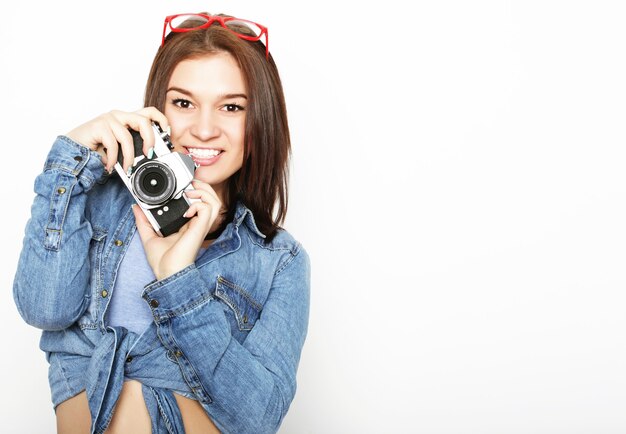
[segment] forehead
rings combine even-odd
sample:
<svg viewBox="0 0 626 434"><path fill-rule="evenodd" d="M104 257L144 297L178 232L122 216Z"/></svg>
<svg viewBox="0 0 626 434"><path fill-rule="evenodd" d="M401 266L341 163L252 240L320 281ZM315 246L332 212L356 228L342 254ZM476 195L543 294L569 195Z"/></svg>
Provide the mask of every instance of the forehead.
<svg viewBox="0 0 626 434"><path fill-rule="evenodd" d="M219 93L245 93L246 89L243 74L236 60L231 54L224 52L221 52L188 59L182 61L177 64L170 78L168 89L172 87L184 88L193 92L205 92L209 90Z"/></svg>

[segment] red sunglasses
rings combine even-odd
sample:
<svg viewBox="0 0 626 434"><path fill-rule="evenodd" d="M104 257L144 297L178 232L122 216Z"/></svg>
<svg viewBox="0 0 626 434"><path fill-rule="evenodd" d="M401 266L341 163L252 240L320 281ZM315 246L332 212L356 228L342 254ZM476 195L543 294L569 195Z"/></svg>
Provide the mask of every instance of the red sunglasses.
<svg viewBox="0 0 626 434"><path fill-rule="evenodd" d="M265 37L266 59L269 55L268 40L268 31L267 27L251 21L234 17L214 16L197 13L189 13L185 14L168 15L165 19L161 45L163 45L168 32L168 27L170 32L177 32L181 33L201 29L207 28L217 21L223 27L242 39L250 41L259 41L263 35ZM243 27L252 33L243 33L239 30ZM200 22L195 25L190 25L192 22ZM182 25L186 27L179 27Z"/></svg>

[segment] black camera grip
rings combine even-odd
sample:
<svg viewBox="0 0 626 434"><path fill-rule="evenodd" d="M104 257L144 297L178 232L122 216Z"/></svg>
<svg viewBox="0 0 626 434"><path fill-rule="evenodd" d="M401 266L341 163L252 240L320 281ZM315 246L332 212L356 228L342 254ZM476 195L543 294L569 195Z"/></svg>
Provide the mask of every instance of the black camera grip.
<svg viewBox="0 0 626 434"><path fill-rule="evenodd" d="M162 210L162 208L148 210L152 215L160 226L160 231L163 236L167 236L176 232L190 219L182 216L189 207L189 203L183 197L169 201L167 204L168 211L159 215L159 210Z"/></svg>
<svg viewBox="0 0 626 434"><path fill-rule="evenodd" d="M139 132L135 131L136 130L129 129L129 133L130 132L133 139L134 149L134 154L133 159L139 155L143 155L143 140ZM120 146L118 154L117 162L123 166L123 153Z"/></svg>

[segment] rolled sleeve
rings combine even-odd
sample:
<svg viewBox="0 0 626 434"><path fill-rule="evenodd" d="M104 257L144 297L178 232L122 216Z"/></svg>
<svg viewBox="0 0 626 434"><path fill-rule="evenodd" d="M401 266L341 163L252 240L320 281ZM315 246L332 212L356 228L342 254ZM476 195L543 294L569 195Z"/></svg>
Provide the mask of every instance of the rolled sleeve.
<svg viewBox="0 0 626 434"><path fill-rule="evenodd" d="M91 226L85 218L86 192L92 188L95 182L103 176L104 168L98 154L64 136L58 136L49 153L42 172L35 180L35 197L31 210L31 216L26 226L24 239L13 287L14 298L19 312L28 324L46 330L58 330L67 327L77 320L87 307L88 295L89 263L87 259L92 232Z"/></svg>

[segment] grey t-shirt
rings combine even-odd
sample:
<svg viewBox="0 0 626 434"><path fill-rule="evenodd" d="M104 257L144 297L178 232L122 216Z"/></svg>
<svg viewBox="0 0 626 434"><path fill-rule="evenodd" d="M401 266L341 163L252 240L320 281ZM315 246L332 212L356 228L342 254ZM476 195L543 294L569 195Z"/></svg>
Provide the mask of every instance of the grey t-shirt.
<svg viewBox="0 0 626 434"><path fill-rule="evenodd" d="M141 334L153 320L151 311L147 303L141 296L145 286L156 279L147 260L139 234L135 232L125 255L120 265L107 313L108 324L112 326L122 326L137 334Z"/></svg>
<svg viewBox="0 0 626 434"><path fill-rule="evenodd" d="M152 313L147 303L141 296L145 286L155 280L156 278L147 260L139 234L135 232L125 255L120 265L117 276L111 300L106 313L108 326L121 326L139 335L146 329L153 320ZM200 249L199 256L207 249Z"/></svg>

